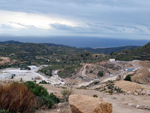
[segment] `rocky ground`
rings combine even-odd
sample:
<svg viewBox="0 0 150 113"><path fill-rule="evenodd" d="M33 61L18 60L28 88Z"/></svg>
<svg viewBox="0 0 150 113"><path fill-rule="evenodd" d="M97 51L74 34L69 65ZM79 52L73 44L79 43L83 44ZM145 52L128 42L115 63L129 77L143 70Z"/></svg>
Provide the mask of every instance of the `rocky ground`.
<svg viewBox="0 0 150 113"><path fill-rule="evenodd" d="M73 90L73 94L82 95L87 95L91 96L96 95L101 98L105 101L111 103L112 103L113 113L149 113L150 111L150 110L146 109L147 105L148 106L150 107L150 96L142 95L134 96L136 95L129 95L119 94L115 94L111 95L107 93L105 93L98 91L86 89L78 89L74 88ZM65 113L64 111L66 111L66 113L72 113L70 111L70 110L69 106L66 105L64 110L64 106L63 108L59 108L59 107L51 110L50 109L51 113ZM43 86L48 89L48 90L51 94L51 92L57 92L59 93L64 89L60 87L59 89L57 86L57 88L53 86L47 85L44 84ZM37 111L37 113L48 113L49 111L50 110L47 110L43 111ZM142 108L143 106L143 110Z"/></svg>

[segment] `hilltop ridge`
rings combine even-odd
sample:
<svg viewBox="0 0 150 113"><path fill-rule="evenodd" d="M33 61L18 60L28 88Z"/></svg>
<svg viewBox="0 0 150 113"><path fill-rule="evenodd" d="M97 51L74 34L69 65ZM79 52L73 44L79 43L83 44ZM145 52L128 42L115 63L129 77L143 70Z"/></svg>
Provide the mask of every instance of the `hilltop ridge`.
<svg viewBox="0 0 150 113"><path fill-rule="evenodd" d="M127 61L132 60L150 60L150 42L145 45L141 47L134 49L128 50L124 50L119 52L113 53L111 57L113 57L117 59L118 60L123 60Z"/></svg>
<svg viewBox="0 0 150 113"><path fill-rule="evenodd" d="M67 48L76 49L77 50L78 49L90 51L94 53L100 53L108 55L111 53L118 52L123 50L127 50L134 49L139 47L141 46L132 46L134 45L126 46L117 47L103 48L93 48L89 47L83 48L78 48L65 45L61 44L47 43L40 43L51 47L60 47ZM0 44L22 44L25 42L13 41L15 40L10 40L8 41L0 42Z"/></svg>

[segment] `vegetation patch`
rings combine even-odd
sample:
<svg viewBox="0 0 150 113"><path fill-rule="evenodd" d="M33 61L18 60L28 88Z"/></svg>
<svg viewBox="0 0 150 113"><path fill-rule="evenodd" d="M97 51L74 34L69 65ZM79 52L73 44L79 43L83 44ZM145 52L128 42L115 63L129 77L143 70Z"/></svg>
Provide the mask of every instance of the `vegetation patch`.
<svg viewBox="0 0 150 113"><path fill-rule="evenodd" d="M104 72L100 71L98 72L98 76L103 77L103 73Z"/></svg>
<svg viewBox="0 0 150 113"><path fill-rule="evenodd" d="M131 81L131 76L127 75L124 80L129 81Z"/></svg>
<svg viewBox="0 0 150 113"><path fill-rule="evenodd" d="M116 87L114 86L114 82L112 81L108 81L104 86L103 84L100 88L96 88L96 90L100 90L100 92L110 93L108 94L112 95L114 93L124 93L121 88Z"/></svg>
<svg viewBox="0 0 150 113"><path fill-rule="evenodd" d="M44 107L51 108L55 103L59 103L61 101L52 93L49 95L48 91L44 87L39 85L32 81L28 81L24 83L28 88L29 90L30 88L31 92L33 92L37 98L39 98L38 104L39 102L38 107L46 106Z"/></svg>
<svg viewBox="0 0 150 113"><path fill-rule="evenodd" d="M39 84L49 84L51 83L44 81L46 80L41 80L43 81L39 82Z"/></svg>
<svg viewBox="0 0 150 113"><path fill-rule="evenodd" d="M12 83L12 84L4 86L0 86L0 108L3 110L7 110L3 113L7 112L6 113L8 112L8 110L13 113L21 112L22 113L34 111L37 106L36 101L35 95L23 84L17 83Z"/></svg>
<svg viewBox="0 0 150 113"><path fill-rule="evenodd" d="M73 92L73 90L71 89L64 88L61 92L61 93L63 96L63 101L68 101L69 97Z"/></svg>
<svg viewBox="0 0 150 113"><path fill-rule="evenodd" d="M92 96L97 98L99 96L96 95L94 95Z"/></svg>
<svg viewBox="0 0 150 113"><path fill-rule="evenodd" d="M74 70L81 67L81 65L53 65L51 66L42 68L40 71L41 72L45 74L45 75L52 76L52 70L60 70L58 73L58 74L61 78L65 78L72 74L72 73L76 71Z"/></svg>

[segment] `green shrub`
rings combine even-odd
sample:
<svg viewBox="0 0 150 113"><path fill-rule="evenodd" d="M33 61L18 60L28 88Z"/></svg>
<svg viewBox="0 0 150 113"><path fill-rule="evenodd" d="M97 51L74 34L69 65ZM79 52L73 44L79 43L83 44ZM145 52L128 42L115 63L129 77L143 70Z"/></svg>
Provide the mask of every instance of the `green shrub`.
<svg viewBox="0 0 150 113"><path fill-rule="evenodd" d="M42 101L40 105L44 105L49 108L51 108L55 103L59 103L61 101L52 93L49 95L48 91L43 87L39 85L32 81L28 81L24 83L31 91L32 92L37 96L37 97L42 99Z"/></svg>
<svg viewBox="0 0 150 113"><path fill-rule="evenodd" d="M50 95L46 96L42 96L42 101L44 106L45 105L49 108L51 108L55 103L59 103L60 101L52 92Z"/></svg>
<svg viewBox="0 0 150 113"><path fill-rule="evenodd" d="M110 89L108 93L111 95L113 94L113 90L111 88L111 91Z"/></svg>
<svg viewBox="0 0 150 113"><path fill-rule="evenodd" d="M97 98L99 96L96 95L94 95L92 96Z"/></svg>
<svg viewBox="0 0 150 113"><path fill-rule="evenodd" d="M131 81L131 76L127 75L124 80L129 81Z"/></svg>
<svg viewBox="0 0 150 113"><path fill-rule="evenodd" d="M114 88L114 84L108 84L108 89L113 89Z"/></svg>
<svg viewBox="0 0 150 113"><path fill-rule="evenodd" d="M15 77L12 75L11 78L12 79Z"/></svg>
<svg viewBox="0 0 150 113"><path fill-rule="evenodd" d="M91 71L90 69L90 73L93 73L92 69Z"/></svg>
<svg viewBox="0 0 150 113"><path fill-rule="evenodd" d="M124 92L120 89L122 88L117 87L119 88L115 87L114 90L118 92L116 93L122 93Z"/></svg>
<svg viewBox="0 0 150 113"><path fill-rule="evenodd" d="M37 96L41 96L39 97L43 96L47 96L48 94L47 90L43 87L39 85L32 81L28 81L24 83L28 88L29 90L30 88L31 92L32 92Z"/></svg>
<svg viewBox="0 0 150 113"><path fill-rule="evenodd" d="M39 84L50 84L45 81L46 80L41 80L43 81L39 82Z"/></svg>
<svg viewBox="0 0 150 113"><path fill-rule="evenodd" d="M103 77L103 73L104 72L100 71L98 72L98 76Z"/></svg>

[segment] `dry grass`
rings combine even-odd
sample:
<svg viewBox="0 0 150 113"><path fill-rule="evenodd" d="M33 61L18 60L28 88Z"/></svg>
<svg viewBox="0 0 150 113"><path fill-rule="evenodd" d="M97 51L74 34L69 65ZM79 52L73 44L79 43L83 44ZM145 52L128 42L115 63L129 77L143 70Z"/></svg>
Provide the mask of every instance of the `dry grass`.
<svg viewBox="0 0 150 113"><path fill-rule="evenodd" d="M32 93L31 92L24 84L16 83L11 83L13 84L2 86L0 88L0 107L3 109L9 109L10 112L15 113L19 112L23 113L27 113L33 111L33 108L37 107L36 106L36 100L34 94Z"/></svg>
<svg viewBox="0 0 150 113"><path fill-rule="evenodd" d="M63 101L68 101L69 96L73 93L72 87L71 89L66 89L66 88L62 90L61 93L63 96Z"/></svg>

